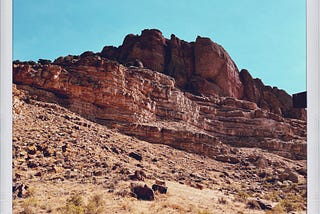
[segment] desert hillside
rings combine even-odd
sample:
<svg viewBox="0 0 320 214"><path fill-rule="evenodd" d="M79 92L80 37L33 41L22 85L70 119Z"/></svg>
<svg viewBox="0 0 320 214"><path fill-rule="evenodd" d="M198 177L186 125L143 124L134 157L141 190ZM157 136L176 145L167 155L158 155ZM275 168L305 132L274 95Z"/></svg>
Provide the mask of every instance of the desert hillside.
<svg viewBox="0 0 320 214"><path fill-rule="evenodd" d="M13 148L14 184L14 213L266 213L306 213L306 132L305 109L293 109L291 96L276 87L265 86L261 80L252 78L247 70L239 70L225 50L208 38L198 37L195 42L188 43L172 35L170 39L164 38L159 30L144 30L141 35L128 35L120 47L105 46L100 53L86 52L78 56L59 57L53 62L46 60L23 62L15 61L13 66L14 92L14 122Z"/></svg>

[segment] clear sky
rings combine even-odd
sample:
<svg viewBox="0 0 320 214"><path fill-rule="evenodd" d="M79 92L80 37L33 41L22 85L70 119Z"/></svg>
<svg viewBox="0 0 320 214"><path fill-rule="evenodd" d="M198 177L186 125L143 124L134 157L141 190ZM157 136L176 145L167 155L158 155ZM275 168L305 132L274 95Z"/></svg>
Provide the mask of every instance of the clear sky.
<svg viewBox="0 0 320 214"><path fill-rule="evenodd" d="M40 58L53 59L70 54L78 55L85 51L90 50L99 53L105 45L120 46L124 38L128 33L140 34L143 29L150 28L156 28L162 31L163 35L168 39L172 33L186 41L194 41L198 35L210 38L223 46L235 62L239 69L246 68L254 78L260 78L266 84L284 89L290 94L306 90L306 0L112 0L33 0L29 1L23 0L13 0L13 49L14 59L36 61Z"/></svg>

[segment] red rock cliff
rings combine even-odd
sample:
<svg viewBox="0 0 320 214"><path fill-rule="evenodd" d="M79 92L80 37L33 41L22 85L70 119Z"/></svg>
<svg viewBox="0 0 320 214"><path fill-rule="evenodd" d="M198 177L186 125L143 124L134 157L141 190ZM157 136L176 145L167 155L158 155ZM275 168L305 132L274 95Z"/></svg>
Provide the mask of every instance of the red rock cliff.
<svg viewBox="0 0 320 214"><path fill-rule="evenodd" d="M305 120L306 116L305 110L297 109L293 109L291 96L284 91L274 87L266 86L258 79L253 79L248 71L244 70L241 73L232 59L223 47L211 41L211 39L198 36L195 42L188 42L181 40L174 35L169 39L164 38L161 31L154 29L143 30L140 36L131 34L126 37L122 45L118 47L107 46L101 51L100 56L119 61L124 64L130 65L136 60L141 61L144 67L172 76L175 80L177 87L185 91L188 91L194 94L206 96L229 96L239 99L243 99L254 102L260 107L270 112L291 118L297 118Z"/></svg>
<svg viewBox="0 0 320 214"><path fill-rule="evenodd" d="M173 147L219 159L222 154L225 160L234 162L233 154L230 146L243 147L257 147L268 150L289 158L306 159L306 121L288 119L264 109L258 107L256 103L231 97L215 96L201 96L188 92L184 92L175 86L175 80L170 76L148 69L131 66L127 67L91 52L86 52L78 56L68 56L57 59L54 64L44 61L40 63L24 62L15 62L13 68L13 79L18 89L27 91L32 98L44 101L57 103L91 120L152 143L168 144Z"/></svg>

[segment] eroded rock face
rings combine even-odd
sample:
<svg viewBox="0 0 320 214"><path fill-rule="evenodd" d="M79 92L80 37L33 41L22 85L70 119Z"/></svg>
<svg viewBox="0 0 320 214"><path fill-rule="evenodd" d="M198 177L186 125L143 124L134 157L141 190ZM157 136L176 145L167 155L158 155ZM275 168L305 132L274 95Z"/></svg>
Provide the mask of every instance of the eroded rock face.
<svg viewBox="0 0 320 214"><path fill-rule="evenodd" d="M189 43L179 39L172 33L171 39L167 41L168 45L168 53L167 51L168 64L166 69L168 75L174 77L176 84L179 88L186 89L190 89L190 81L193 76L195 69L194 46L193 42Z"/></svg>
<svg viewBox="0 0 320 214"><path fill-rule="evenodd" d="M244 90L243 99L251 101L257 103L259 107L270 112L289 118L296 118L306 120L306 111L303 109L297 109L293 108L292 97L283 90L279 89L276 87L265 86L260 79L253 79L249 72L243 68L240 73L240 78L243 84Z"/></svg>
<svg viewBox="0 0 320 214"><path fill-rule="evenodd" d="M107 58L116 60L124 64L130 63L136 60L140 60L143 64L145 66L150 69L163 73L165 72L166 54L166 40L160 31L155 29L141 31L142 32L141 36L130 34L126 36L121 46L117 48L112 46L108 46L104 47L100 54L102 56Z"/></svg>
<svg viewBox="0 0 320 214"><path fill-rule="evenodd" d="M189 43L179 39L175 35L171 35L170 40L163 37L162 33L159 30L153 29L142 31L141 36L131 34L126 37L122 45L117 48L109 46L104 47L100 54L101 56L116 60L124 64L132 61L136 59L140 60L147 68L169 75L175 78L178 87L185 90L191 90L197 93L208 95L216 94L222 96L230 96L238 98L242 98L242 84L239 78L239 72L235 64L225 50L220 46L207 38L198 37L196 41ZM210 90L204 89L200 83L206 81L210 86Z"/></svg>
<svg viewBox="0 0 320 214"><path fill-rule="evenodd" d="M127 35L122 45L118 47L105 46L99 55L109 59L118 61L126 65L133 64L134 60L139 60L147 68L174 77L176 86L183 91L188 91L194 94L206 96L230 96L239 99L244 99L254 102L261 108L284 117L294 118L306 120L306 113L304 109L294 109L292 103L291 96L284 91L274 87L265 86L260 79L253 79L249 72L244 69L240 72L231 58L224 48L207 38L198 36L195 42L188 42L181 40L172 34L170 39L166 39L158 29L147 29L142 31L141 36L131 34Z"/></svg>
<svg viewBox="0 0 320 214"><path fill-rule="evenodd" d="M48 102L57 103L91 120L152 143L166 144L176 148L218 159L222 157L226 162L237 163L235 154L230 146L241 147L259 147L293 159L306 159L306 121L287 119L258 106L255 102L237 99L233 97L209 96L200 96L182 91L175 86L175 80L171 77L164 74L147 69L135 67L126 67L116 62L88 52L77 57L70 56L56 60L55 64L15 63L13 69L13 79L18 88L27 91L33 98Z"/></svg>
<svg viewBox="0 0 320 214"><path fill-rule="evenodd" d="M209 82L212 86L216 88L215 93L219 95L226 96L231 96L237 98L242 98L243 90L242 82L240 81L239 74L236 64L232 60L226 51L219 45L213 42L208 38L203 38L198 36L195 43L195 74L203 78ZM211 93L210 89L207 93L210 94Z"/></svg>

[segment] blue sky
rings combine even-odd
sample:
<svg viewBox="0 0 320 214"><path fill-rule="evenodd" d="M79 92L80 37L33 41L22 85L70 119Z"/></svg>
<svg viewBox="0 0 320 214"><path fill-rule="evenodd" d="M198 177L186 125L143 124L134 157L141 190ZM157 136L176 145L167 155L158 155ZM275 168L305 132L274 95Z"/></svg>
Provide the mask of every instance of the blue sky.
<svg viewBox="0 0 320 214"><path fill-rule="evenodd" d="M23 0L13 0L13 49L14 59L36 61L40 58L53 59L70 54L78 55L87 50L98 52L106 45L120 46L124 38L128 33L140 34L143 29L154 28L161 30L164 36L169 38L172 33L181 39L188 41L194 41L198 35L210 38L224 47L240 69L247 68L253 77L262 79L265 84L284 89L290 94L306 90L306 18L305 0L156 0L119 0L115 1L103 0L33 0L29 1Z"/></svg>

